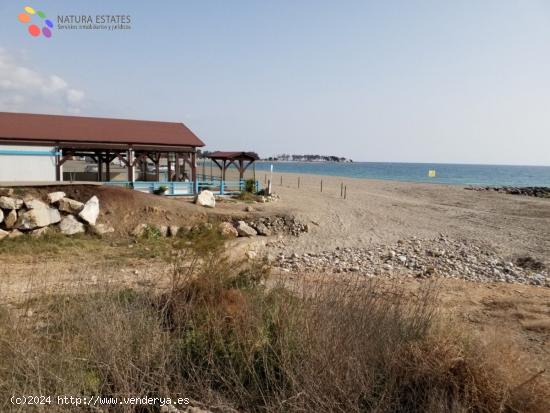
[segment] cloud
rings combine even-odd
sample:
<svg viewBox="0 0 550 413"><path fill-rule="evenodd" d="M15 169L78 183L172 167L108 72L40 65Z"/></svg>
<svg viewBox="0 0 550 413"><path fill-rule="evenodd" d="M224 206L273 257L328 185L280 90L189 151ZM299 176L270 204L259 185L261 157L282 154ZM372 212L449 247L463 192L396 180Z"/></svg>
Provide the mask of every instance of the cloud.
<svg viewBox="0 0 550 413"><path fill-rule="evenodd" d="M85 102L85 93L70 86L67 81L55 74L44 74L21 65L19 61L4 49L0 48L0 111L23 112L64 113L80 113Z"/></svg>

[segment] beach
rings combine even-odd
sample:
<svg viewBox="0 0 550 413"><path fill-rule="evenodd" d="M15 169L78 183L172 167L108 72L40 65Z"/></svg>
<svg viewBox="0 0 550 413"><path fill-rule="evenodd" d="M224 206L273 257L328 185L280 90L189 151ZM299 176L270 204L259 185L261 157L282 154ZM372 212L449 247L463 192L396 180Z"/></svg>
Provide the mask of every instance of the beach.
<svg viewBox="0 0 550 413"><path fill-rule="evenodd" d="M309 224L310 232L289 242L288 249L300 254L307 252L319 252L341 247L371 247L376 245L394 243L401 239L418 238L430 239L443 234L453 239L467 241L493 250L500 255L511 259L522 254L532 255L546 263L550 263L550 200L489 192L467 191L464 186L452 185L411 183L392 181L274 173L272 191L281 196L281 202L266 206L271 212L290 213ZM346 200L341 195L341 185L346 188ZM257 174L257 178L263 183L264 175ZM321 180L324 189L321 193Z"/></svg>

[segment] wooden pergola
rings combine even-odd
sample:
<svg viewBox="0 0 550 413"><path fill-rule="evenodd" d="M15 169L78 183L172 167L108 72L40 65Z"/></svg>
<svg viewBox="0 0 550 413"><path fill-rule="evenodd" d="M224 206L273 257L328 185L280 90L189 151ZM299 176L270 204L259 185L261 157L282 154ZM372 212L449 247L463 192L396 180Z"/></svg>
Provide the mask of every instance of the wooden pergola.
<svg viewBox="0 0 550 413"><path fill-rule="evenodd" d="M207 156L221 169L221 177L224 182L226 179L226 171L231 165L235 165L239 172L239 178L241 181L247 168L260 158L258 156L255 152L234 152L218 151L210 154Z"/></svg>
<svg viewBox="0 0 550 413"><path fill-rule="evenodd" d="M96 163L98 181L111 181L110 165L113 160L118 159L127 167L129 183L136 181L135 168L141 168L144 177L147 178L147 159L154 163L156 180L160 181L160 170L161 160L167 159L167 181L178 181L186 179L185 166L189 166L192 181L196 183L196 150L205 144L182 123L103 118L0 112L0 144L50 147L54 149L56 177L57 182L63 180L63 164L76 156L88 157Z"/></svg>

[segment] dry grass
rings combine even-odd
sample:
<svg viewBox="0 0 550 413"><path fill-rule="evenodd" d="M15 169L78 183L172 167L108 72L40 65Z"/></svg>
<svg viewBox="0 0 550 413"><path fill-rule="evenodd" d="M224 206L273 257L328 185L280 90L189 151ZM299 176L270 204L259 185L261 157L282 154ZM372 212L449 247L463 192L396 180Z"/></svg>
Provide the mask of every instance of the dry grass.
<svg viewBox="0 0 550 413"><path fill-rule="evenodd" d="M290 290L282 284L267 288L264 281L268 270L261 261L248 265L228 261L223 255L223 243L218 234L205 227L178 241L172 254L173 275L170 287L161 294L146 290L110 289L107 285L99 291L76 295L44 296L27 303L22 309L0 312L0 411L17 411L8 401L12 394L59 394L76 395L190 397L221 410L284 412L547 412L547 391L535 377L531 380L506 374L513 366L510 355L503 359L438 320L435 290L429 286L412 299L396 286L389 287L357 278L338 283L327 283L302 291ZM115 411L142 412L159 410L118 407ZM28 307L35 309L34 317L23 317Z"/></svg>

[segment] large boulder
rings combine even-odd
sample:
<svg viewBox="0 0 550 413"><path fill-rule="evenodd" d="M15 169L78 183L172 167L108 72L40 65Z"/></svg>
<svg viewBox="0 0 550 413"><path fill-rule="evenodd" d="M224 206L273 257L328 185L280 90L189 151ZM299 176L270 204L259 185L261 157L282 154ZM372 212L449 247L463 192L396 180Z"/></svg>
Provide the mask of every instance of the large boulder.
<svg viewBox="0 0 550 413"><path fill-rule="evenodd" d="M9 234L9 232L4 230L0 229L0 240L1 240L8 236Z"/></svg>
<svg viewBox="0 0 550 413"><path fill-rule="evenodd" d="M31 209L35 209L44 208L42 209L48 208L48 205L42 201L38 199L33 198L29 198L24 200L25 207L30 210Z"/></svg>
<svg viewBox="0 0 550 413"><path fill-rule="evenodd" d="M58 200L58 209L61 211L66 212L70 214L77 214L82 211L84 207L84 203L68 198L64 197Z"/></svg>
<svg viewBox="0 0 550 413"><path fill-rule="evenodd" d="M72 235L85 232L84 225L80 222L72 215L68 215L63 218L59 224L59 228L61 233L65 235Z"/></svg>
<svg viewBox="0 0 550 413"><path fill-rule="evenodd" d="M219 229L222 235L223 236L227 238L234 238L238 237L239 234L237 230L230 222L223 222L219 224Z"/></svg>
<svg viewBox="0 0 550 413"><path fill-rule="evenodd" d="M33 229L47 226L61 221L61 217L59 211L54 208L36 208L19 214L19 216L16 225L17 229L29 230Z"/></svg>
<svg viewBox="0 0 550 413"><path fill-rule="evenodd" d="M90 227L91 228L93 233L97 235L103 235L109 233L113 233L115 230L112 226L105 224L100 223Z"/></svg>
<svg viewBox="0 0 550 413"><path fill-rule="evenodd" d="M0 224L4 219L4 214L2 210L0 208Z"/></svg>
<svg viewBox="0 0 550 413"><path fill-rule="evenodd" d="M243 221L239 221L236 230L237 228L238 235L242 237L251 237L257 235L257 231L253 228Z"/></svg>
<svg viewBox="0 0 550 413"><path fill-rule="evenodd" d="M205 207L214 208L216 203L214 194L211 191L207 190L203 190L197 195L195 199L195 204L200 205Z"/></svg>
<svg viewBox="0 0 550 413"><path fill-rule="evenodd" d="M258 233L259 235L266 236L270 236L271 234L271 230L264 224L260 222L261 223L257 223L254 227Z"/></svg>
<svg viewBox="0 0 550 413"><path fill-rule="evenodd" d="M14 227L17 221L17 216L18 218L17 212L14 208L13 210L11 210L5 215L4 219L4 223L7 229L10 229Z"/></svg>
<svg viewBox="0 0 550 413"><path fill-rule="evenodd" d="M50 204L57 202L66 197L66 194L63 192L59 191L57 192L53 192L48 194L47 197Z"/></svg>
<svg viewBox="0 0 550 413"><path fill-rule="evenodd" d="M169 225L169 235L172 237L176 237L178 234L180 230L180 227L175 225L171 225L170 227Z"/></svg>
<svg viewBox="0 0 550 413"><path fill-rule="evenodd" d="M5 209L12 210L16 209L14 210L20 209L23 205L23 200L6 196L0 196L0 208Z"/></svg>
<svg viewBox="0 0 550 413"><path fill-rule="evenodd" d="M82 219L91 225L95 225L97 219L99 214L99 199L95 196L93 196L85 203L83 208L78 215Z"/></svg>

